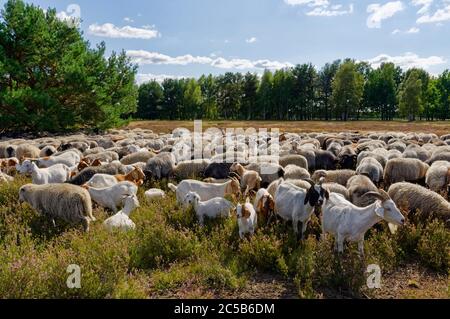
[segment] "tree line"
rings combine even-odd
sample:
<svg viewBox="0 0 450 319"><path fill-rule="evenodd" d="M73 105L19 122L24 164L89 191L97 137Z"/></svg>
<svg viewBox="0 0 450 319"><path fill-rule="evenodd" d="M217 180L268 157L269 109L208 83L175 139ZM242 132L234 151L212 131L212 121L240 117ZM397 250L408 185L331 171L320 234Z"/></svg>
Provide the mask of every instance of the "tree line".
<svg viewBox="0 0 450 319"><path fill-rule="evenodd" d="M397 118L404 118L411 121L420 119L431 120L445 120L450 118L450 74L448 69L438 76L433 76L423 69L413 68L405 72L391 63L383 63L377 68L372 68L368 63L348 59L328 63L319 71L311 64L303 64L290 68L281 69L274 72L267 70L261 76L251 73L227 73L218 76L204 75L197 79L192 78L180 79L165 79L161 84L155 81L144 83L139 88L137 112L134 117L144 119L190 120L194 119L255 120L354 120L366 118L376 118L387 121Z"/></svg>

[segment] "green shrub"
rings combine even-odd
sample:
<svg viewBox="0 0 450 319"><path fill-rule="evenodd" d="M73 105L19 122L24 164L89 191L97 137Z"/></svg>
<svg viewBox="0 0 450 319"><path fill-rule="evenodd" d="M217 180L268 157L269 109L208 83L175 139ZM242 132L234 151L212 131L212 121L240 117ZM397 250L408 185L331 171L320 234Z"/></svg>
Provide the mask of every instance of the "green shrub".
<svg viewBox="0 0 450 319"><path fill-rule="evenodd" d="M450 264L450 232L446 229L444 223L435 220L425 227L422 235L418 242L417 251L420 259L423 264L434 270L441 271L448 273Z"/></svg>
<svg viewBox="0 0 450 319"><path fill-rule="evenodd" d="M250 240L243 240L239 246L239 258L243 265L248 269L253 269L255 268L262 271L274 271L287 276L288 269L282 251L282 241L273 235L266 235L261 232L257 232Z"/></svg>
<svg viewBox="0 0 450 319"><path fill-rule="evenodd" d="M160 267L164 267L175 261L181 261L196 257L201 251L201 247L197 238L189 230L182 230L178 231L166 224L162 218L158 221L148 222L141 226L137 231L136 238L136 242L131 252L132 259L130 264L134 267L145 269L151 269Z"/></svg>

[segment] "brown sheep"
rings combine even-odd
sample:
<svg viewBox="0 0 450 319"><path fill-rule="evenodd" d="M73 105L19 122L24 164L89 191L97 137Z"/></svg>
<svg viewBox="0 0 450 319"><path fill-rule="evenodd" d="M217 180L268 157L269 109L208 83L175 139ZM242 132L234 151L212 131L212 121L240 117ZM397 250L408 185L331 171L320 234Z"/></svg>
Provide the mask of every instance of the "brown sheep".
<svg viewBox="0 0 450 319"><path fill-rule="evenodd" d="M429 218L441 220L445 222L450 222L450 203L445 200L442 196L422 186L405 182L394 184L389 188L388 193L398 207L403 208L409 211L414 215L410 215L414 221L425 220Z"/></svg>
<svg viewBox="0 0 450 319"><path fill-rule="evenodd" d="M409 158L395 158L388 161L385 168L384 174L384 178L385 186L389 186L394 183L402 182L406 181L411 182L420 182L424 183L427 172L429 168L429 165L417 159Z"/></svg>

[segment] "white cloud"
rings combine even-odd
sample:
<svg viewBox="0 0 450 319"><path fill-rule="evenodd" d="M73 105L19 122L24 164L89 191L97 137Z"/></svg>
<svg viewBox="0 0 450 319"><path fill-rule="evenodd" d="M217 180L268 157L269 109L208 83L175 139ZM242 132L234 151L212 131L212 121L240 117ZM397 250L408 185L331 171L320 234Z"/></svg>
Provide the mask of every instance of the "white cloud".
<svg viewBox="0 0 450 319"><path fill-rule="evenodd" d="M305 5L312 6L310 7L323 6L327 6L329 5L329 1L327 0L284 0L285 3L292 6Z"/></svg>
<svg viewBox="0 0 450 319"><path fill-rule="evenodd" d="M136 75L136 83L139 85L147 82L154 81L161 83L166 79L178 79L189 78L186 76L179 76L162 74L140 73Z"/></svg>
<svg viewBox="0 0 450 319"><path fill-rule="evenodd" d="M257 38L256 37L252 37L248 39L246 39L246 43L250 43L249 44L257 42Z"/></svg>
<svg viewBox="0 0 450 319"><path fill-rule="evenodd" d="M177 65L186 65L195 63L198 64L208 64L212 63L212 59L208 57L201 57L199 56L195 57L191 55L186 55L175 57L170 56L155 52L151 52L143 50L127 50L127 55L132 58L133 62L140 64L154 64Z"/></svg>
<svg viewBox="0 0 450 319"><path fill-rule="evenodd" d="M426 14L425 14L418 18L416 22L419 24L430 23L436 23L443 22L449 20L450 20L450 3L449 5L447 1L446 3L448 4L443 7L437 10L432 14L430 14L428 10Z"/></svg>
<svg viewBox="0 0 450 319"><path fill-rule="evenodd" d="M443 57L436 56L432 56L424 58L417 56L419 55L409 52L399 56L390 56L386 54L381 54L374 58L367 60L374 68L377 68L383 63L391 62L403 69L409 69L415 67L426 69L433 66L444 64L447 62Z"/></svg>
<svg viewBox="0 0 450 319"><path fill-rule="evenodd" d="M327 7L317 7L315 8L311 11L306 13L306 15L311 16L328 16L326 17L335 16L339 16L348 14L352 14L354 12L354 8L353 4L350 4L348 10L340 10L342 7L342 5L337 5L333 6L332 5L330 9L327 9Z"/></svg>
<svg viewBox="0 0 450 319"><path fill-rule="evenodd" d="M342 4L336 4L332 5L328 0L284 0L285 3L292 6L307 6L312 8L312 10L307 12L306 11L306 15L311 16L320 16L324 17L339 16L348 14L352 14L354 12L354 8L353 4L349 4L348 10L342 10Z"/></svg>
<svg viewBox="0 0 450 319"><path fill-rule="evenodd" d="M70 26L77 27L80 25L81 21L81 9L79 5L74 4L70 4L65 11L58 12L56 15L57 18L62 21L67 23ZM43 11L46 12L46 10Z"/></svg>
<svg viewBox="0 0 450 319"><path fill-rule="evenodd" d="M125 38L146 39L150 39L155 38L160 36L160 33L156 29L152 28L137 28L129 26L122 27L118 27L110 23L106 23L102 25L94 24L89 26L89 34L102 37L113 38Z"/></svg>
<svg viewBox="0 0 450 319"><path fill-rule="evenodd" d="M390 33L394 35L402 33L403 34L416 34L420 32L420 29L416 27L411 27L410 29L403 31L399 29L396 29Z"/></svg>
<svg viewBox="0 0 450 319"><path fill-rule="evenodd" d="M235 58L231 59L226 59L222 57L210 57L186 55L174 57L155 52L151 52L142 50L132 50L127 51L127 55L131 58L133 62L141 65L150 64L179 65L197 64L210 65L217 68L226 69L279 69L294 66L290 63L286 62L273 61L264 59L252 61L253 60Z"/></svg>
<svg viewBox="0 0 450 319"><path fill-rule="evenodd" d="M125 17L123 20L126 22L132 23L135 21L133 19L129 17Z"/></svg>
<svg viewBox="0 0 450 319"><path fill-rule="evenodd" d="M398 12L402 11L405 7L401 1L395 1L391 2L387 2L384 6L377 3L371 4L367 7L367 13L371 13L367 20L367 26L370 28L380 28L382 20L390 18Z"/></svg>
<svg viewBox="0 0 450 319"><path fill-rule="evenodd" d="M418 10L417 14L421 15L429 12L430 7L433 2L433 0L412 0L411 3L414 6L418 6L422 7Z"/></svg>
<svg viewBox="0 0 450 319"><path fill-rule="evenodd" d="M414 27L410 28L410 29L406 31L406 33L411 34L419 33L420 31L420 29L416 27Z"/></svg>

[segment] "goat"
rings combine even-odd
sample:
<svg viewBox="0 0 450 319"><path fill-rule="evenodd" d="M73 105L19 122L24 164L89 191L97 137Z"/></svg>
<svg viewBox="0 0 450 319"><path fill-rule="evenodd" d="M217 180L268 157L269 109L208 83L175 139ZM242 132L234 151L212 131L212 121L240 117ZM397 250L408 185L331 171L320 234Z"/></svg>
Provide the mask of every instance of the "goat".
<svg viewBox="0 0 450 319"><path fill-rule="evenodd" d="M356 206L347 200L341 194L332 193L323 205L322 214L322 230L324 237L326 233L331 233L335 238L335 249L341 254L344 249L344 241L346 240L354 242L358 242L358 250L362 256L364 253L364 236L367 230L382 220L385 220L392 224L400 226L405 223L405 219L398 209L394 202L385 191L381 190L378 192L369 192L363 195L365 197L373 197L377 199L374 203L369 206L361 208Z"/></svg>

